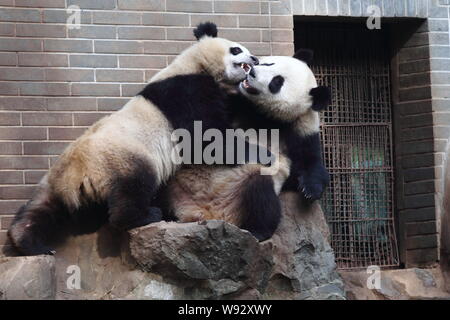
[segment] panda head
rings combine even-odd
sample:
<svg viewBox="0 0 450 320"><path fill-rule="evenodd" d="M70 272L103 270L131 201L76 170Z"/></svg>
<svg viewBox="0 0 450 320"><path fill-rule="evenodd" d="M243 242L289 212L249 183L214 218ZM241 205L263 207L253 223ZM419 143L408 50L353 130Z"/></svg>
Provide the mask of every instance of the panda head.
<svg viewBox="0 0 450 320"><path fill-rule="evenodd" d="M250 70L250 66L258 64L258 59L250 53L248 49L238 43L233 42L226 39L217 37L217 29L216 25L210 22L206 22L198 25L194 31L194 34L198 41L197 47L199 48L197 57L202 60L202 64L209 74L213 75L216 79L231 83L238 83L246 78L246 73Z"/></svg>
<svg viewBox="0 0 450 320"><path fill-rule="evenodd" d="M261 58L259 65L253 66L248 74L246 79L240 83L239 90L248 98L262 108L264 112L277 119L290 122L294 121L306 113L312 111L320 111L326 108L331 102L331 92L327 87L317 86L316 78L308 65L312 58L312 52L308 50L299 50L293 57L279 56L274 56Z"/></svg>

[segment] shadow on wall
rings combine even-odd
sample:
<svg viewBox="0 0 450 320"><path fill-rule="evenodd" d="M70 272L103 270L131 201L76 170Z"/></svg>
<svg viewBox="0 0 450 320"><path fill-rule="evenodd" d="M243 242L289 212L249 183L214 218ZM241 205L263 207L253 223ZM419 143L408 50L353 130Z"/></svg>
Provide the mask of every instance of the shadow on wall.
<svg viewBox="0 0 450 320"><path fill-rule="evenodd" d="M446 270L450 270L450 162L449 155L450 151L448 145L446 157L447 159L445 167L444 184L444 188L443 207L441 219L441 264L442 268Z"/></svg>

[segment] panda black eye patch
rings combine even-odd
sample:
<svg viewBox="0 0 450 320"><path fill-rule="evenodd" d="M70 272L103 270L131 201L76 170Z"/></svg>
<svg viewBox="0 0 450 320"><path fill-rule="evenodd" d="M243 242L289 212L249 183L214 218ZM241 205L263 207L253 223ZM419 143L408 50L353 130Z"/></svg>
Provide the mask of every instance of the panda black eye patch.
<svg viewBox="0 0 450 320"><path fill-rule="evenodd" d="M233 55L237 55L243 52L241 48L237 47L234 47L230 48L230 53Z"/></svg>
<svg viewBox="0 0 450 320"><path fill-rule="evenodd" d="M284 79L282 76L278 75L279 76L275 76L271 81L269 85L269 89L272 94L278 93L281 89L284 83Z"/></svg>

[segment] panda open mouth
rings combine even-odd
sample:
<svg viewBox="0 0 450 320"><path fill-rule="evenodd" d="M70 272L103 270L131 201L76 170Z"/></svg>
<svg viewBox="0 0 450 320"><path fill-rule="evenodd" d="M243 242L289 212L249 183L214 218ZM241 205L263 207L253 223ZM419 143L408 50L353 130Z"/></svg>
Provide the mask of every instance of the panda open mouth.
<svg viewBox="0 0 450 320"><path fill-rule="evenodd" d="M237 68L241 68L246 73L244 74L249 74L249 73L251 70L251 66L249 64L245 63L234 63L234 67Z"/></svg>
<svg viewBox="0 0 450 320"><path fill-rule="evenodd" d="M247 79L246 79L241 82L241 86L244 90L250 94L255 95L259 94L259 92L256 88L252 87Z"/></svg>

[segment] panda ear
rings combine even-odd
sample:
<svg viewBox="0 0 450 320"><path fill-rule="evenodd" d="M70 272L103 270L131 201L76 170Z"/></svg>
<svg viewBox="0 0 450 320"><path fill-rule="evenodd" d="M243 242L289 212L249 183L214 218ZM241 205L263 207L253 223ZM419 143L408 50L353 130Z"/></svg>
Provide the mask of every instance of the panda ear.
<svg viewBox="0 0 450 320"><path fill-rule="evenodd" d="M331 92L330 88L324 86L320 86L310 90L310 95L311 95L313 99L312 108L313 110L319 112L327 108L331 103Z"/></svg>
<svg viewBox="0 0 450 320"><path fill-rule="evenodd" d="M206 22L198 25L197 25L196 29L194 29L193 33L197 40L199 40L204 37L207 36L214 38L217 37L217 25L211 22Z"/></svg>
<svg viewBox="0 0 450 320"><path fill-rule="evenodd" d="M300 50L296 51L293 57L306 63L309 64L312 62L314 54L313 50L307 49L298 49Z"/></svg>

